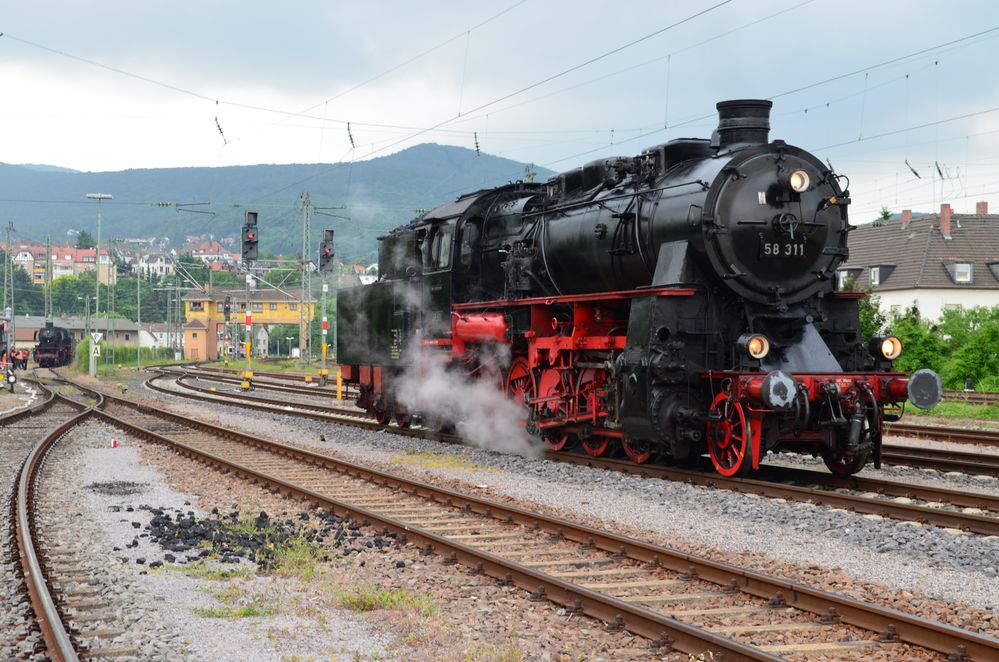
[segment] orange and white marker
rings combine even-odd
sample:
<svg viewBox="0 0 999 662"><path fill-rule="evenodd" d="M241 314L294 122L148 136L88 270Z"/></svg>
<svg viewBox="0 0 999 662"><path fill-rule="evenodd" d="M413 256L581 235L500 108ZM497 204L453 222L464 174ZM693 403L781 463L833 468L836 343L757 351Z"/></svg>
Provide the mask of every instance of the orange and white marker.
<svg viewBox="0 0 999 662"><path fill-rule="evenodd" d="M118 441L116 438L112 438L111 443L111 448L117 448L118 446Z"/></svg>

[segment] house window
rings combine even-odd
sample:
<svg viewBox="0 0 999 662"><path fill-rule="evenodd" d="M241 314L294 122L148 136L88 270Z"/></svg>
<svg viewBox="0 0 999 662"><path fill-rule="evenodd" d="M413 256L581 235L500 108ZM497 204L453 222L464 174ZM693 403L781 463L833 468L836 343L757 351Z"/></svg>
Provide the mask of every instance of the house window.
<svg viewBox="0 0 999 662"><path fill-rule="evenodd" d="M252 306L252 311L256 313L257 312L262 312L263 310L263 304L261 303L253 303Z"/></svg>
<svg viewBox="0 0 999 662"><path fill-rule="evenodd" d="M848 272L844 270L840 270L836 272L836 289L839 291L843 291L846 289L849 276Z"/></svg>
<svg viewBox="0 0 999 662"><path fill-rule="evenodd" d="M873 288L880 284L880 267L871 267L870 272L870 284Z"/></svg>
<svg viewBox="0 0 999 662"><path fill-rule="evenodd" d="M221 313L224 312L224 304L222 303L218 303L217 306L217 312Z"/></svg>
<svg viewBox="0 0 999 662"><path fill-rule="evenodd" d="M954 266L954 280L958 283L972 283L972 265L969 263L956 263Z"/></svg>
<svg viewBox="0 0 999 662"><path fill-rule="evenodd" d="M124 338L127 342L130 338L130 335L127 333L125 335L124 333Z"/></svg>
<svg viewBox="0 0 999 662"><path fill-rule="evenodd" d="M192 332L192 339L197 339L198 337L198 333L196 332Z"/></svg>
<svg viewBox="0 0 999 662"><path fill-rule="evenodd" d="M190 311L204 311L204 303L200 301L195 302L190 302Z"/></svg>
<svg viewBox="0 0 999 662"><path fill-rule="evenodd" d="M278 306L277 305L276 303L270 303L269 306L269 310L274 311L276 311Z"/></svg>
<svg viewBox="0 0 999 662"><path fill-rule="evenodd" d="M289 310L292 311L296 311L297 309L297 304L295 303L290 303L289 306Z"/></svg>

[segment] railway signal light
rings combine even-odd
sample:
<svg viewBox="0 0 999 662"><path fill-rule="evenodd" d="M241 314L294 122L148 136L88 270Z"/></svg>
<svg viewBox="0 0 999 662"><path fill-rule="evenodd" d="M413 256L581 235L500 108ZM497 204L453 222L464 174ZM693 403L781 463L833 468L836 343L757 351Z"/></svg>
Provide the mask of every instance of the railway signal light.
<svg viewBox="0 0 999 662"><path fill-rule="evenodd" d="M256 260L258 255L258 247L257 212L247 211L245 214L245 221L242 227L242 247L241 256L244 261Z"/></svg>
<svg viewBox="0 0 999 662"><path fill-rule="evenodd" d="M224 318L225 322L229 322L231 313L231 297L227 295L224 300L223 307Z"/></svg>
<svg viewBox="0 0 999 662"><path fill-rule="evenodd" d="M320 243L319 252L319 263L318 267L320 272L327 272L333 267L334 249L334 230L330 229L324 229L323 233L323 237Z"/></svg>

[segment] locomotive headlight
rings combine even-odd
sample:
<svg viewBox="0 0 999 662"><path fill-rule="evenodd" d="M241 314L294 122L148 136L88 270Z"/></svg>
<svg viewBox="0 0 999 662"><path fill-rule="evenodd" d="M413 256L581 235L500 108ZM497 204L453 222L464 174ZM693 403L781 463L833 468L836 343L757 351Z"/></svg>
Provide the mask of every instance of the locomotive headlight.
<svg viewBox="0 0 999 662"><path fill-rule="evenodd" d="M745 334L738 339L738 348L753 359L761 359L767 356L770 350L770 342L765 336L758 334Z"/></svg>
<svg viewBox="0 0 999 662"><path fill-rule="evenodd" d="M788 184L793 191L800 193L808 189L810 182L810 178L807 172L803 170L797 170L792 172L788 179Z"/></svg>
<svg viewBox="0 0 999 662"><path fill-rule="evenodd" d="M893 336L872 338L869 347L870 353L876 358L882 358L888 360L893 360L899 357L902 352L902 344L899 338Z"/></svg>

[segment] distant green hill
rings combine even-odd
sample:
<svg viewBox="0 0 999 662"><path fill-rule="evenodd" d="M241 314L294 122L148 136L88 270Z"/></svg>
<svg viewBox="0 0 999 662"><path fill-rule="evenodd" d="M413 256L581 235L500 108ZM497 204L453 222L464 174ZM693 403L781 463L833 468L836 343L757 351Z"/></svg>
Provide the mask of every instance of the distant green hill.
<svg viewBox="0 0 999 662"><path fill-rule="evenodd" d="M302 219L301 194L307 191L314 206L336 208L325 213L347 216L349 220L315 214L312 219L313 250L323 227L335 228L338 257L350 261L375 257L377 236L415 217L417 208L428 209L468 192L524 178L525 164L453 146L422 144L392 155L355 163L144 169L95 173L74 171L50 166L0 164L0 219L13 221L18 235L43 241L50 232L55 242L67 239L67 231L81 229L96 231L96 202L84 200L88 192L112 193L114 200L102 204L102 237L169 237L174 246L182 244L185 236L212 233L217 237L238 236L245 209L259 211L260 251L291 254L300 250ZM211 202L211 205L180 207L158 204ZM538 167L537 180L545 180L552 172Z"/></svg>

